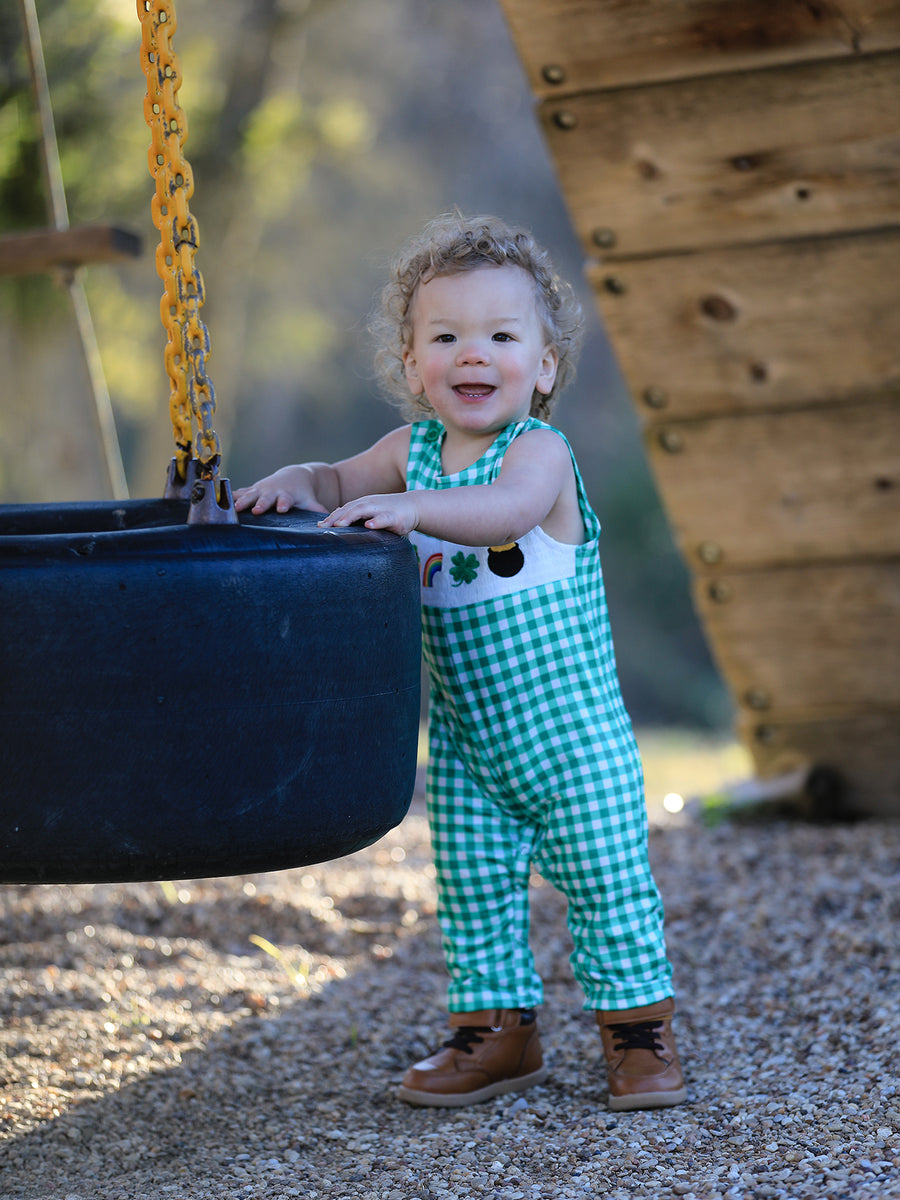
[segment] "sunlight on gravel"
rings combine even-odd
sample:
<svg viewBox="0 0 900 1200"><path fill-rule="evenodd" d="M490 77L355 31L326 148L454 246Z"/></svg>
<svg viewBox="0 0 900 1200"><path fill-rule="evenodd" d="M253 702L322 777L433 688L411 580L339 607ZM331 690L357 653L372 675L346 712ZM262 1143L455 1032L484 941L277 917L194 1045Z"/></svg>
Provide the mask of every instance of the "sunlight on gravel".
<svg viewBox="0 0 900 1200"><path fill-rule="evenodd" d="M721 1200L873 1200L900 1196L900 1090L895 1049L900 1042L900 823L814 824L774 817L700 825L691 806L673 816L660 807L665 794L699 795L746 775L746 765L735 746L681 733L642 735L651 815L651 855L666 904L680 1011L676 1023L690 1089L689 1105L656 1113L609 1114L598 1039L571 977L564 902L537 875L532 889L534 946L547 991L541 1021L550 1077L544 1086L464 1110L412 1110L394 1097L405 1067L444 1038L444 983L427 828L420 795L403 824L373 847L337 862L274 874L159 884L0 888L5 934L0 954L0 1197L4 1200L337 1200L568 1200L579 1197Z"/></svg>

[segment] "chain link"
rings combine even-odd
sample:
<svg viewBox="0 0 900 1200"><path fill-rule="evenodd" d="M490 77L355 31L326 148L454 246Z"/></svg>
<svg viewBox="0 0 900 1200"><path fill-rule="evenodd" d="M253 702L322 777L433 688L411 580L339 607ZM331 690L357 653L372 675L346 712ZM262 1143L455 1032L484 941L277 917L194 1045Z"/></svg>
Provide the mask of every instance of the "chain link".
<svg viewBox="0 0 900 1200"><path fill-rule="evenodd" d="M137 10L142 26L141 63L148 83L143 112L152 136L147 162L157 188L151 206L153 223L162 237L156 252L156 267L165 289L160 304L161 319L168 335L164 361L170 382L170 410L176 446L175 465L179 479L186 480L193 451L195 427L200 478L216 480L220 462L220 445L211 423L215 412L215 391L206 370L210 347L208 330L198 314L205 298L203 280L193 261L199 241L198 226L188 207L193 191L193 175L182 149L187 137L187 119L176 98L182 81L178 58L171 45L177 26L173 0L137 0Z"/></svg>

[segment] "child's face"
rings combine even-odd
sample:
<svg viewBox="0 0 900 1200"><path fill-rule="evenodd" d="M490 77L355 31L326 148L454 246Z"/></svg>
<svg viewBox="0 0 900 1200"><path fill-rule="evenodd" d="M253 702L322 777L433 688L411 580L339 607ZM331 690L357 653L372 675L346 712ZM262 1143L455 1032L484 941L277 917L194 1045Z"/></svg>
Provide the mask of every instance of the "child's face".
<svg viewBox="0 0 900 1200"><path fill-rule="evenodd" d="M411 307L412 341L404 356L406 378L414 396L424 395L448 431L476 437L499 430L529 415L534 391L549 395L554 383L558 361L557 349L547 342L537 310L533 281L523 269L513 266L488 266L456 274L435 277L418 285Z"/></svg>

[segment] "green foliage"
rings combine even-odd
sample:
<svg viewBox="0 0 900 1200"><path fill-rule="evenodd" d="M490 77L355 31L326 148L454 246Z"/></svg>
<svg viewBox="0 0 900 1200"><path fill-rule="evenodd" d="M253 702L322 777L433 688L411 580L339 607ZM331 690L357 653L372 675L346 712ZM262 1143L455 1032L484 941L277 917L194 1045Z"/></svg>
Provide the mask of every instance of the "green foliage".
<svg viewBox="0 0 900 1200"><path fill-rule="evenodd" d="M98 5L94 0L45 0L37 5L42 42L71 220L74 224L108 208L109 201L136 195L142 162L135 152L135 135L141 124L140 98L144 89L139 78L129 82L128 74L135 75L139 38L135 35L136 17L127 25L117 4ZM38 227L47 221L39 151L40 128L32 92L25 41L16 6L7 6L0 30L0 229ZM130 106L136 118L132 121L117 119Z"/></svg>

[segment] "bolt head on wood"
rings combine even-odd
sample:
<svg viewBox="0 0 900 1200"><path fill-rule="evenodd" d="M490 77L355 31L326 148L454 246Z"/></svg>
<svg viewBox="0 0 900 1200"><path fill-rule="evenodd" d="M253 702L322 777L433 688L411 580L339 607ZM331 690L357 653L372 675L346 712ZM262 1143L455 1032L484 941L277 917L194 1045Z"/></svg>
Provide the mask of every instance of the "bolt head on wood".
<svg viewBox="0 0 900 1200"><path fill-rule="evenodd" d="M684 440L682 435L678 430L667 429L660 432L658 438L659 443L663 450L670 454L674 454L682 452L684 448Z"/></svg>
<svg viewBox="0 0 900 1200"><path fill-rule="evenodd" d="M728 583L721 580L716 580L709 585L708 594L711 600L716 603L721 604L727 603L732 598L733 592L733 587Z"/></svg>
<svg viewBox="0 0 900 1200"><path fill-rule="evenodd" d="M659 410L667 407L669 402L667 393L661 388L654 386L648 386L643 393L643 399L648 407Z"/></svg>
<svg viewBox="0 0 900 1200"><path fill-rule="evenodd" d="M722 548L716 543L712 541L704 541L699 546L697 552L701 561L708 565L713 565L721 561L724 556Z"/></svg>
<svg viewBox="0 0 900 1200"><path fill-rule="evenodd" d="M747 690L744 696L745 703L751 708L758 711L767 710L771 705L771 698L768 692L763 688L755 686Z"/></svg>

